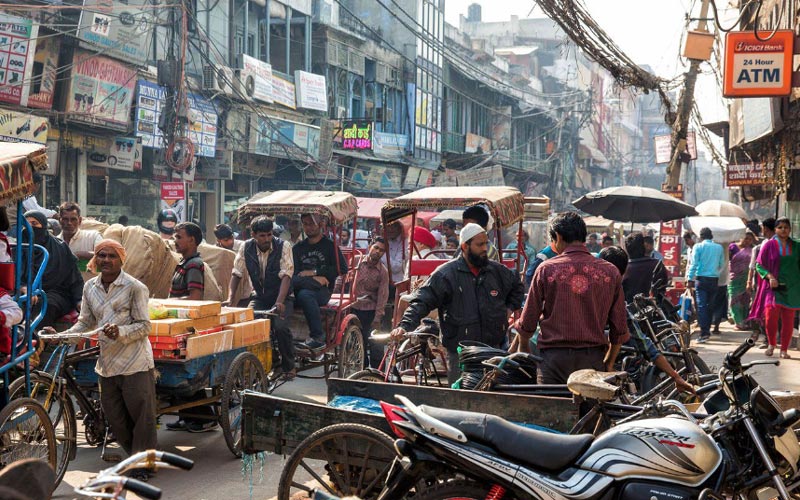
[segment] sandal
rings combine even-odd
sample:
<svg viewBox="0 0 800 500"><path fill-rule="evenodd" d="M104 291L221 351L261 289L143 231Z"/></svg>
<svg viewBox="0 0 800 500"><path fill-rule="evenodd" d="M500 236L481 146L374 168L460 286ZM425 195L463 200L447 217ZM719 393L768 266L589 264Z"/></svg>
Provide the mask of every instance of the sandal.
<svg viewBox="0 0 800 500"><path fill-rule="evenodd" d="M791 357L787 351L782 350L780 353L780 358L785 359L791 359Z"/></svg>
<svg viewBox="0 0 800 500"><path fill-rule="evenodd" d="M769 345L771 346L768 346L765 352L765 355L769 357L771 357L772 356L774 352L775 346Z"/></svg>
<svg viewBox="0 0 800 500"><path fill-rule="evenodd" d="M291 371L283 373L283 378L287 381L291 381L295 379L297 375L297 373L296 369L292 369Z"/></svg>

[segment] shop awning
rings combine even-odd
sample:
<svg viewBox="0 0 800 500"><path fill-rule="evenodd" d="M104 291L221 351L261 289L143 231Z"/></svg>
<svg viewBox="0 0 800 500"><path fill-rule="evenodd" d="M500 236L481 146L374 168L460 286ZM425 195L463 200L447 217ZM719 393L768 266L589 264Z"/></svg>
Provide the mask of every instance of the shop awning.
<svg viewBox="0 0 800 500"><path fill-rule="evenodd" d="M592 159L598 162L603 163L609 162L603 152L596 148L596 147L584 144L580 144L580 159Z"/></svg>

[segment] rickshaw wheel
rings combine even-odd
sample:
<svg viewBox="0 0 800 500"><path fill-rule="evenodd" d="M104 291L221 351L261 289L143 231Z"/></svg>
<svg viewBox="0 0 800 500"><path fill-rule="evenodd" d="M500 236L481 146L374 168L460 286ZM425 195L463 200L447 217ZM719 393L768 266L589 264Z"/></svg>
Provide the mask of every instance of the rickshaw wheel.
<svg viewBox="0 0 800 500"><path fill-rule="evenodd" d="M74 407L70 396L62 386L56 386L48 406L45 402L48 391L54 381L51 374L43 372L31 372L30 377L32 394L48 413L49 418L54 428L56 442L57 460L57 466L54 470L56 475L55 480L56 486L61 482L69 464L70 460L74 459L77 445L77 427ZM24 397L24 375L13 381L9 386L9 400Z"/></svg>
<svg viewBox="0 0 800 500"><path fill-rule="evenodd" d="M364 348L361 328L356 322L351 322L346 328L342 335L341 341L338 350L338 377L345 378L363 369L364 355Z"/></svg>
<svg viewBox="0 0 800 500"><path fill-rule="evenodd" d="M242 428L241 430L242 392L246 390L265 392L267 384L267 378L263 367L257 356L249 352L243 352L236 356L226 373L221 400L220 417L220 423L227 446L236 457L241 457L242 453L241 446Z"/></svg>
<svg viewBox="0 0 800 500"><path fill-rule="evenodd" d="M315 489L337 496L346 496L353 495L367 500L376 498L381 491L393 459L396 455L392 438L383 432L365 425L352 423L332 425L316 431L301 442L287 460L279 481L277 496L278 500L298 500L312 498L311 491Z"/></svg>
<svg viewBox="0 0 800 500"><path fill-rule="evenodd" d="M56 436L51 422L46 411L37 401L31 398L19 398L10 401L0 412L0 469L22 459L31 458L45 460L55 471L57 466Z"/></svg>

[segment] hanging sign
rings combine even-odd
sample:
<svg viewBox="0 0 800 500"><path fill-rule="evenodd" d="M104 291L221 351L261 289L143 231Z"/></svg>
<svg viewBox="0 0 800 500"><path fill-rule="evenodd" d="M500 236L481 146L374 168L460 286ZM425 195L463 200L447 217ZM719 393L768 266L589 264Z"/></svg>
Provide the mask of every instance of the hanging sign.
<svg viewBox="0 0 800 500"><path fill-rule="evenodd" d="M242 71L239 78L245 83L248 77L253 78L253 89L252 98L258 101L269 103L273 103L273 78L272 69L270 64L245 54L239 54L239 66Z"/></svg>
<svg viewBox="0 0 800 500"><path fill-rule="evenodd" d="M5 14L0 22L0 102L23 106L27 106L28 96L30 85L26 84L31 74L38 30L38 25L29 20Z"/></svg>
<svg viewBox="0 0 800 500"><path fill-rule="evenodd" d="M770 37L768 32L761 32L760 36L764 41L758 39L752 30L741 32L729 32L726 36L726 45L724 63L724 76L723 97L757 97L786 96L790 94L791 87L794 34L793 30L778 30Z"/></svg>
<svg viewBox="0 0 800 500"><path fill-rule="evenodd" d="M344 121L342 125L342 149L347 150L371 150L373 146L373 122L369 121Z"/></svg>
<svg viewBox="0 0 800 500"><path fill-rule="evenodd" d="M67 95L67 118L72 121L103 126L113 130L127 130L129 121L130 108L134 92L136 71L113 59L83 50L75 50L70 89Z"/></svg>
<svg viewBox="0 0 800 500"><path fill-rule="evenodd" d="M32 75L30 79L30 92L28 98L28 107L42 109L52 109L58 66L58 60L60 45L60 40L55 38L49 38L43 38L37 41L34 59Z"/></svg>
<svg viewBox="0 0 800 500"><path fill-rule="evenodd" d="M663 257L663 264L671 276L680 276L681 235L682 229L682 223L680 219L661 223L659 235L659 251Z"/></svg>
<svg viewBox="0 0 800 500"><path fill-rule="evenodd" d="M150 2L145 0L129 0L122 2L114 0L84 0L77 36L82 41L81 45L127 62L142 65L146 63L148 54L152 43L152 29L154 22L153 11L150 7Z"/></svg>
<svg viewBox="0 0 800 500"><path fill-rule="evenodd" d="M104 144L98 144L89 153L87 159L87 164L92 167L108 168L112 169L128 171L140 171L142 168L142 141L140 137L114 137L113 140L109 140Z"/></svg>
<svg viewBox="0 0 800 500"><path fill-rule="evenodd" d="M657 164L669 163L671 159L671 135L664 135L654 136L656 165ZM690 130L687 134L686 151L690 156L691 160L697 160L696 133Z"/></svg>
<svg viewBox="0 0 800 500"><path fill-rule="evenodd" d="M762 163L750 163L748 164L729 164L726 169L726 187L760 185L765 183L763 167Z"/></svg>
<svg viewBox="0 0 800 500"><path fill-rule="evenodd" d="M296 109L296 93L294 84L274 74L273 73L272 84L272 95L274 102L285 106L292 109Z"/></svg>
<svg viewBox="0 0 800 500"><path fill-rule="evenodd" d="M325 76L298 70L295 74L296 97L297 107L321 111L325 112L328 108L327 103L327 92Z"/></svg>

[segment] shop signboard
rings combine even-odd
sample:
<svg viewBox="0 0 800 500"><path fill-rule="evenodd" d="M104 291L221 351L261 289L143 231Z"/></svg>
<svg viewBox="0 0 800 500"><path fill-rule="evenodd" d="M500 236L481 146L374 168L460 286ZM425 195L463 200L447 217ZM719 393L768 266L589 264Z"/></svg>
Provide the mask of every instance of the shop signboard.
<svg viewBox="0 0 800 500"><path fill-rule="evenodd" d="M124 131L128 128L130 109L135 88L136 71L110 58L78 49L74 54L70 89L67 95L66 111L68 120Z"/></svg>
<svg viewBox="0 0 800 500"><path fill-rule="evenodd" d="M155 20L150 3L146 0L84 0L77 34L82 46L99 51L106 55L131 63L142 65L146 63L152 42L151 31Z"/></svg>
<svg viewBox="0 0 800 500"><path fill-rule="evenodd" d="M350 120L342 122L341 136L342 140L341 148L344 150L358 151L371 150L373 146L373 122L362 120Z"/></svg>
<svg viewBox="0 0 800 500"><path fill-rule="evenodd" d="M95 148L89 151L87 158L87 166L113 169L127 171L140 171L142 168L142 141L140 137L126 137L118 136L105 142L105 144L97 144Z"/></svg>
<svg viewBox="0 0 800 500"><path fill-rule="evenodd" d="M156 84L145 80L139 80L137 84L137 105L135 123L135 135L142 138L143 146L152 148L161 149L165 147L163 135L158 126L159 119L165 103L165 90ZM190 110L189 136L195 147L195 156L210 157L215 157L217 130L217 114L213 105L203 97L197 94L187 93Z"/></svg>
<svg viewBox="0 0 800 500"><path fill-rule="evenodd" d="M60 39L52 37L48 37L37 40L32 71L29 79L30 83L30 88L27 107L41 109L51 109L53 104L60 45Z"/></svg>
<svg viewBox="0 0 800 500"><path fill-rule="evenodd" d="M732 187L758 185L765 184L763 164L759 163L749 163L747 164L729 164L726 169L726 187Z"/></svg>
<svg viewBox="0 0 800 500"><path fill-rule="evenodd" d="M680 219L661 223L659 235L659 251L663 257L663 264L671 276L680 276L681 241L682 223Z"/></svg>
<svg viewBox="0 0 800 500"><path fill-rule="evenodd" d="M298 70L295 74L296 97L297 107L326 112L328 110L326 80L325 76Z"/></svg>
<svg viewBox="0 0 800 500"><path fill-rule="evenodd" d="M239 54L239 66L243 73L242 80L244 80L244 75L249 75L253 77L254 84L252 98L265 103L273 103L273 75L271 65L246 54Z"/></svg>
<svg viewBox="0 0 800 500"><path fill-rule="evenodd" d="M467 170L459 172L457 180L459 186L505 186L505 181L501 165L492 166Z"/></svg>
<svg viewBox="0 0 800 500"><path fill-rule="evenodd" d="M227 150L217 150L215 158L199 158L196 179L201 180L228 180L232 179L233 151Z"/></svg>
<svg viewBox="0 0 800 500"><path fill-rule="evenodd" d="M254 154L283 158L305 159L309 156L316 160L319 156L320 128L304 124L263 116L255 116L255 126L251 127L254 137L250 142L254 147Z"/></svg>
<svg viewBox="0 0 800 500"><path fill-rule="evenodd" d="M276 169L276 160L272 158L265 156L249 155L244 153L234 152L233 157L233 173L238 174L266 178L270 178L274 177Z"/></svg>
<svg viewBox="0 0 800 500"><path fill-rule="evenodd" d="M658 136L654 136L655 150L656 164L670 163L671 157L671 135L660 135ZM690 156L691 160L697 160L696 134L694 130L687 133L687 146L686 151Z"/></svg>
<svg viewBox="0 0 800 500"><path fill-rule="evenodd" d="M787 96L791 93L792 65L795 34L793 30L778 30L766 37L762 37L751 30L739 32L730 32L726 34L723 83L723 96L728 98L737 97L764 97Z"/></svg>
<svg viewBox="0 0 800 500"><path fill-rule="evenodd" d="M43 144L47 143L49 123L47 118L19 112L4 110L0 110L0 141L11 142L22 142Z"/></svg>
<svg viewBox="0 0 800 500"><path fill-rule="evenodd" d="M403 134L397 134L374 131L372 149L374 154L381 157L390 158L399 158L404 157L408 146L408 136Z"/></svg>
<svg viewBox="0 0 800 500"><path fill-rule="evenodd" d="M161 182L161 209L171 209L175 211L178 219L178 223L185 222L185 208L186 186L186 182Z"/></svg>
<svg viewBox="0 0 800 500"><path fill-rule="evenodd" d="M401 181L401 169L394 166L386 166L371 162L357 162L352 170L351 179L352 183L359 189L372 191L389 192L396 192L400 191Z"/></svg>
<svg viewBox="0 0 800 500"><path fill-rule="evenodd" d="M27 107L30 85L24 84L29 80L32 70L38 29L38 25L27 19L9 15L4 13L0 22L0 102Z"/></svg>
<svg viewBox="0 0 800 500"><path fill-rule="evenodd" d="M490 152L492 148L492 144L491 139L480 136L476 134L468 133L466 135L465 152L470 153L477 153L479 149L484 153Z"/></svg>
<svg viewBox="0 0 800 500"><path fill-rule="evenodd" d="M439 187L453 187L458 186L458 177L462 172L452 169L445 168L444 172L440 172L436 174L435 186Z"/></svg>
<svg viewBox="0 0 800 500"><path fill-rule="evenodd" d="M406 175L403 182L403 189L408 190L414 190L431 186L432 184L434 171L432 170L415 167L408 167Z"/></svg>
<svg viewBox="0 0 800 500"><path fill-rule="evenodd" d="M296 109L295 93L295 85L292 83L278 76L273 73L272 82L272 95L274 102L285 106L292 109Z"/></svg>

